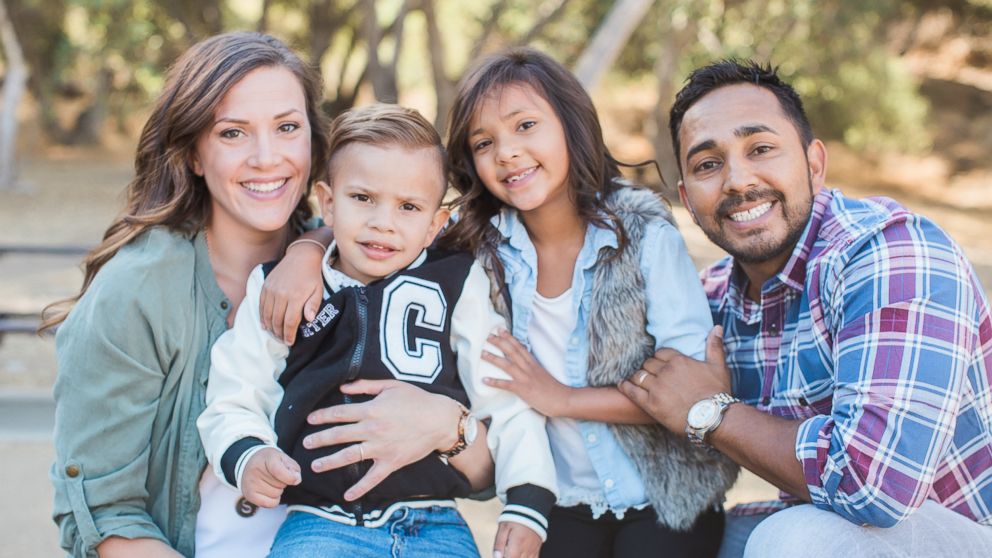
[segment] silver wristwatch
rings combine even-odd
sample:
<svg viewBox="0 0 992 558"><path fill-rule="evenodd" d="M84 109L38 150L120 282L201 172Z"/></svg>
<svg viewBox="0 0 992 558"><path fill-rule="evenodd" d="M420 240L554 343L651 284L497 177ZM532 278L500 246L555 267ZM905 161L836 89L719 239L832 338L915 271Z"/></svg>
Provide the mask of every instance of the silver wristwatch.
<svg viewBox="0 0 992 558"><path fill-rule="evenodd" d="M740 402L740 400L727 393L719 393L709 398L698 401L688 411L686 432L690 441L697 446L705 446L705 436L713 431L721 424L724 414L729 406L734 403Z"/></svg>

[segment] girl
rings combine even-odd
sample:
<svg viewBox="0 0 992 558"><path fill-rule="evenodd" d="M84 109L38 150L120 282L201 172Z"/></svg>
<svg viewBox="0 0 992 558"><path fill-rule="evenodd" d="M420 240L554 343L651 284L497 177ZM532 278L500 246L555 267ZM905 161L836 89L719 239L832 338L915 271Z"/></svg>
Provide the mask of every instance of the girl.
<svg viewBox="0 0 992 558"><path fill-rule="evenodd" d="M194 422L203 409L211 345L228 327L244 294L248 274L257 264L281 257L312 213L306 199L311 183L326 168L327 126L320 109L320 76L276 38L256 33L230 33L209 38L190 48L174 65L139 140L134 177L127 190L127 207L108 229L101 244L85 259L82 291L48 316L46 327L61 325L55 338L59 369L56 385L55 463L50 474L55 489L54 518L60 529L62 547L74 556L264 556L282 519L280 510L255 510L204 471L206 460ZM383 389L366 410L378 416L377 436L403 466L451 443L461 412L458 402L405 385ZM305 242L292 251L318 261L324 252ZM380 446L369 446L370 458L382 456ZM287 313L299 315L299 304Z"/></svg>
<svg viewBox="0 0 992 558"><path fill-rule="evenodd" d="M557 468L560 498L551 514L549 534L541 556L703 556L716 554L723 528L722 501L738 470L729 460L695 449L684 437L659 426L614 387L629 376L659 347L672 347L701 359L711 322L703 291L667 206L652 192L622 183L618 166L605 147L595 107L575 77L549 57L531 49L514 49L489 58L462 80L452 113L448 147L453 182L461 195L456 204L460 217L442 240L445 247L472 251L492 271L497 301L510 319L512 335L503 331L492 339L506 357L485 357L508 373L513 380L489 379L489 385L513 391L549 418L548 431Z"/></svg>

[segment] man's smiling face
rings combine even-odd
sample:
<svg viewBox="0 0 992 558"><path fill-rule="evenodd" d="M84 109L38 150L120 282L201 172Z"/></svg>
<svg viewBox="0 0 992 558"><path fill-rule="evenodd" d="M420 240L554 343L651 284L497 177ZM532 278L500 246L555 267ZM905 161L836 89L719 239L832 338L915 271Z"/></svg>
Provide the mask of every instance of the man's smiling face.
<svg viewBox="0 0 992 558"><path fill-rule="evenodd" d="M810 217L813 195L823 187L826 158L823 144L815 139L805 149L796 127L783 111L776 96L767 89L752 84L736 84L718 88L702 97L686 111L679 131L680 151L678 155L683 171L683 178L679 183L680 197L708 238L742 263L783 265L802 233Z"/></svg>

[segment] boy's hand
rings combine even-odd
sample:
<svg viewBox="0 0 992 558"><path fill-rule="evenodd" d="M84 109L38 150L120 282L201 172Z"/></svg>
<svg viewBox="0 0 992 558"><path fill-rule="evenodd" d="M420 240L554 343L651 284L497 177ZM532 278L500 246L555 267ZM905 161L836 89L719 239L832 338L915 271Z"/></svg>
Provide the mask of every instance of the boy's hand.
<svg viewBox="0 0 992 558"><path fill-rule="evenodd" d="M249 460L242 475L241 488L244 497L250 502L261 507L272 508L278 505L285 487L289 485L296 485L301 482L300 467L294 460L278 449L270 447L257 451Z"/></svg>
<svg viewBox="0 0 992 558"><path fill-rule="evenodd" d="M269 274L264 281L259 307L262 326L274 336L291 345L295 342L296 333L302 317L309 321L315 319L323 297L323 288L321 267L324 254L316 243L306 242L297 244L289 248L281 261Z"/></svg>
<svg viewBox="0 0 992 558"><path fill-rule="evenodd" d="M505 521L500 523L496 535L493 553L493 558L537 558L543 541L538 534L529 528L519 523Z"/></svg>

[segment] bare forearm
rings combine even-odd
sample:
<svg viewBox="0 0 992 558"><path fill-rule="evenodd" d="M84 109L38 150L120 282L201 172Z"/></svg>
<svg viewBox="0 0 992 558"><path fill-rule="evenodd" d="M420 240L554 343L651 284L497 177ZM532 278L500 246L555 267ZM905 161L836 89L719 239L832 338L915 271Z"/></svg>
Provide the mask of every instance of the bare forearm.
<svg viewBox="0 0 992 558"><path fill-rule="evenodd" d="M494 461L487 445L487 429L480 421L478 434L474 442L458 455L450 459L450 464L467 477L474 491L479 491L494 485Z"/></svg>
<svg viewBox="0 0 992 558"><path fill-rule="evenodd" d="M570 388L563 400L562 407L553 415L560 417L609 423L622 424L652 424L656 421L615 387L586 387L584 388Z"/></svg>
<svg viewBox="0 0 992 558"><path fill-rule="evenodd" d="M786 419L769 415L741 402L729 407L720 426L706 438L707 442L736 462L782 490L805 501L810 499L802 468L795 454L795 438L802 421Z"/></svg>
<svg viewBox="0 0 992 558"><path fill-rule="evenodd" d="M326 226L322 226L312 230L305 232L298 237L301 238L316 240L325 246L329 246L333 239L333 230Z"/></svg>
<svg viewBox="0 0 992 558"><path fill-rule="evenodd" d="M166 544L156 539L147 538L127 539L119 537L110 537L95 547L100 558L126 558L136 556L142 556L142 558L181 558L181 554Z"/></svg>

